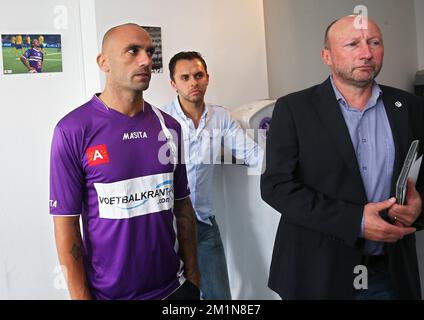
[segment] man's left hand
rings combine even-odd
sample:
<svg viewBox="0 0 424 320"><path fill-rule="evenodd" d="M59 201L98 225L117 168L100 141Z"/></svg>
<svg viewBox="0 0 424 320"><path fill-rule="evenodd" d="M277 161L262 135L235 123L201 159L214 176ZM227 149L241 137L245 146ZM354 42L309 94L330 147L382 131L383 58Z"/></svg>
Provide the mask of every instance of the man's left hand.
<svg viewBox="0 0 424 320"><path fill-rule="evenodd" d="M404 205L395 204L389 209L388 214L391 219L395 225L401 224L408 227L412 225L416 221L420 215L422 210L422 200L420 195L415 188L415 184L412 179L408 178L407 185L406 204Z"/></svg>

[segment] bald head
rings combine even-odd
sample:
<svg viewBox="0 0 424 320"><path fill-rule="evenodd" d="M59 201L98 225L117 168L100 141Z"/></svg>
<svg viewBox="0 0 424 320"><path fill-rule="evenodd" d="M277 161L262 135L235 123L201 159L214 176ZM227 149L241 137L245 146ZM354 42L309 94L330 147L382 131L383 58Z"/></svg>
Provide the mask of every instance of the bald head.
<svg viewBox="0 0 424 320"><path fill-rule="evenodd" d="M102 42L102 53L107 52L110 48L112 44L117 37L118 39L120 34L127 32L128 30L135 29L141 30L144 33L149 37L150 37L145 29L143 29L140 25L133 23L125 23L127 24L122 24L111 28L105 33Z"/></svg>
<svg viewBox="0 0 424 320"><path fill-rule="evenodd" d="M371 27L376 29L381 37L381 31L377 24L371 19L363 16L357 15L350 15L338 19L333 21L327 28L325 32L324 43L324 48L330 50L332 41L337 34L341 31L347 28L353 28L357 30L365 30Z"/></svg>
<svg viewBox="0 0 424 320"><path fill-rule="evenodd" d="M362 16L347 16L334 21L327 29L325 42L325 48L320 52L324 63L331 69L333 78L336 83L358 88L370 88L375 78L379 73L382 66L384 54L384 45L380 29L375 22Z"/></svg>
<svg viewBox="0 0 424 320"><path fill-rule="evenodd" d="M127 23L109 29L105 34L102 43L102 51L97 57L97 63L100 68L106 75L106 86L108 91L119 92L123 90L128 90L134 92L141 92L148 88L151 76L151 72L153 61L153 56L155 49L152 40L147 31L137 24L131 23Z"/></svg>

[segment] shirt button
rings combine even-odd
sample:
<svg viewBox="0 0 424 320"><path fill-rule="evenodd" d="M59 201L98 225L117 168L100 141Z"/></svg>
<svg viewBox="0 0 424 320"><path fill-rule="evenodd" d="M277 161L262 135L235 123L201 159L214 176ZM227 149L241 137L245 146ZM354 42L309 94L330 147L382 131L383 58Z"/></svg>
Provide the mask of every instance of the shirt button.
<svg viewBox="0 0 424 320"><path fill-rule="evenodd" d="M367 171L367 167L365 166L363 166L363 170L366 171Z"/></svg>
<svg viewBox="0 0 424 320"><path fill-rule="evenodd" d="M362 139L362 142L365 143L368 141L366 139Z"/></svg>

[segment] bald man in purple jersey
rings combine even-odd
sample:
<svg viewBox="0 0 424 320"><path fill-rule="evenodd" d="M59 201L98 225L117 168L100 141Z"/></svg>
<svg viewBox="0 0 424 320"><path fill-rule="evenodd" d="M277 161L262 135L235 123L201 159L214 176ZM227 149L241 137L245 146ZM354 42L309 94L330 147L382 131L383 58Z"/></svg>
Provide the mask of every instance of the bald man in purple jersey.
<svg viewBox="0 0 424 320"><path fill-rule="evenodd" d="M61 119L54 130L51 151L50 174L50 214L54 216L56 244L61 265L65 268L71 299L118 299L133 300L156 299L199 299L200 292L198 288L200 281L197 259L195 215L190 201L186 170L178 142L181 134L181 126L173 118L152 106L143 99L143 93L149 86L154 48L150 37L144 29L135 24L125 24L113 28L106 32L97 62L107 79L104 91ZM170 155L171 161L164 161L163 154ZM80 216L82 221L82 236L80 229Z"/></svg>

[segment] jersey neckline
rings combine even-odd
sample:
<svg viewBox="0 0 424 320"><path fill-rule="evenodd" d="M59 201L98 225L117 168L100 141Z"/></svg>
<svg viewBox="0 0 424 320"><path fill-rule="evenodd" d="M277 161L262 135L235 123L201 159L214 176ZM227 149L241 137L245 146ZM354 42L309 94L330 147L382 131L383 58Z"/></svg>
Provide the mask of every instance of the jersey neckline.
<svg viewBox="0 0 424 320"><path fill-rule="evenodd" d="M150 105L147 101L143 100L144 105L142 110L133 116L129 116L122 113L113 108L107 107L99 97L100 93L96 93L91 100L91 102L96 108L98 110L106 114L111 117L117 117L122 119L126 119L128 121L132 121L141 118L149 111Z"/></svg>

